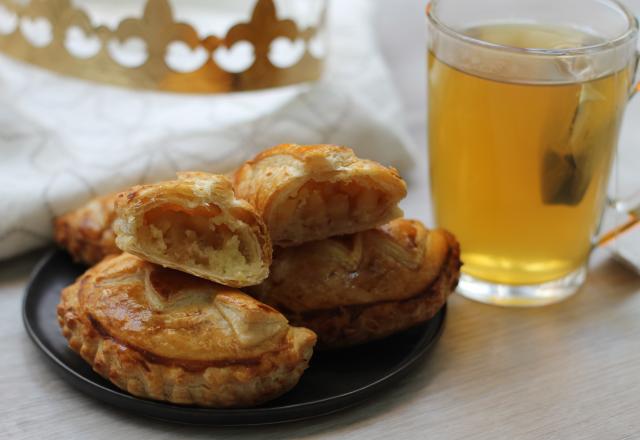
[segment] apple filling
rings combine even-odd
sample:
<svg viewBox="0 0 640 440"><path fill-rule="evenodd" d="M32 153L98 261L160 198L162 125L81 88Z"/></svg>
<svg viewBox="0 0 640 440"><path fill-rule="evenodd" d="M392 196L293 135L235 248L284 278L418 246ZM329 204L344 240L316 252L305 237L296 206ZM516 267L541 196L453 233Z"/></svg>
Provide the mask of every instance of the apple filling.
<svg viewBox="0 0 640 440"><path fill-rule="evenodd" d="M280 205L275 220L275 225L283 225L282 235L289 234L296 230L301 226L307 229L322 231L326 229L337 230L348 228L353 225L366 225L379 220L390 209L388 197L375 185L364 185L356 181L340 182L319 182L311 181L304 184L295 195Z"/></svg>
<svg viewBox="0 0 640 440"><path fill-rule="evenodd" d="M204 269L214 269L223 273L236 271L239 266L245 266L252 263L248 250L242 236L222 223L222 211L216 206L197 207L192 209L173 204L165 204L152 209L145 213L144 221L145 225L141 231L145 241L151 245L157 252L173 260L186 264Z"/></svg>

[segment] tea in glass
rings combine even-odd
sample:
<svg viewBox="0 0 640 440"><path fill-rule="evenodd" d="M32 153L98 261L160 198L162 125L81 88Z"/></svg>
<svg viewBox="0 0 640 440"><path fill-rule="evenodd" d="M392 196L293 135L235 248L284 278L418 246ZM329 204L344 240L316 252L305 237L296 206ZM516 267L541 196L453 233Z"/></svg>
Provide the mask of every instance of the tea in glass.
<svg viewBox="0 0 640 440"><path fill-rule="evenodd" d="M452 231L461 242L464 275L461 284L462 293L480 300L508 305L532 305L553 302L573 292L583 281L592 240L597 233L607 195L606 190L624 111L633 82L634 64L631 56L605 66L588 48L607 47L609 37L568 25L502 22L456 29L461 36L459 45L446 40L446 35L431 45L428 56L429 156L432 199L437 224ZM483 42L481 50L462 46L476 41Z"/></svg>

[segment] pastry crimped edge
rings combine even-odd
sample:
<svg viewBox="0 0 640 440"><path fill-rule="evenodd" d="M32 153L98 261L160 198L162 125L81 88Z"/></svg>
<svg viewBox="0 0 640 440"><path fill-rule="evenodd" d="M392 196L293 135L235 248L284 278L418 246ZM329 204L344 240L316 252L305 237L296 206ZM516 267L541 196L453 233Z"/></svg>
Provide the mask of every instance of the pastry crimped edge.
<svg viewBox="0 0 640 440"><path fill-rule="evenodd" d="M78 296L87 278L84 274L72 285L64 289L57 310L58 322L71 349L78 353L99 374L109 380L118 387L138 397L186 405L223 408L255 406L280 396L297 384L311 357L316 338L313 332L303 328L290 327L286 337L286 347L294 347L265 353L250 362L243 360L236 362L212 361L213 367L187 361L166 359L128 345L112 336L89 313L78 311Z"/></svg>
<svg viewBox="0 0 640 440"><path fill-rule="evenodd" d="M402 210L396 205L407 193L406 185L395 168L383 166L377 162L357 157L352 149L342 146L327 144L310 145L282 144L261 152L254 158L244 163L233 175L233 184L238 196L249 201L264 218L269 227L273 224L270 213L272 205L285 200L291 192L296 193L306 183L311 181L326 182L350 181L341 179L338 174L345 171L353 173L350 178L354 180L365 178L372 179L378 187L384 189L389 195L396 194L393 203L386 212L374 221L363 224L354 224L348 227L337 228L326 234L311 234L304 238L280 237L270 228L273 244L284 247L296 245L337 235L349 234L373 228L403 215ZM284 193L283 188L285 184L290 186L288 193ZM314 178L309 180L309 174L313 174Z"/></svg>
<svg viewBox="0 0 640 440"><path fill-rule="evenodd" d="M120 193L116 202L116 209L117 219L114 223L114 228L116 235L116 244L122 250L154 263L181 271L231 287L243 287L257 284L267 278L272 258L272 249L271 240L266 226L262 218L256 211L252 205L240 198L236 198L230 180L226 176L216 175L200 172L183 172L178 174L178 180L135 186L127 191ZM158 190L161 186L172 184L194 184L194 196L199 197L206 193L221 195L229 200L211 200L211 204L215 205L223 211L227 211L224 215L231 216L228 210L235 209L243 210L256 223L251 229L259 243L261 266L255 273L243 273L230 276L221 276L210 271L188 266L158 253L147 249L139 241L136 236L136 231L141 222L140 215L143 211L139 204L148 194ZM159 206L165 203L179 203L167 197ZM238 222L242 219L233 218Z"/></svg>
<svg viewBox="0 0 640 440"><path fill-rule="evenodd" d="M112 228L112 224L115 219L115 204L117 193L97 197L77 209L58 217L54 221L54 238L57 243L68 251L75 261L90 265L96 264L108 255L118 254L122 251L115 244L115 234ZM102 224L100 228L96 229L88 225L86 219L98 211L98 215L107 217L98 219Z"/></svg>
<svg viewBox="0 0 640 440"><path fill-rule="evenodd" d="M283 307L278 308L293 325L306 327L314 331L318 337L317 349L323 350L343 348L385 338L391 335L418 325L434 317L445 304L449 295L456 289L459 279L461 265L459 244L452 234L445 232L449 243L449 247L445 261L438 275L429 286L417 294L402 300L378 301L372 303L341 306L328 309L311 310L300 312L293 312Z"/></svg>

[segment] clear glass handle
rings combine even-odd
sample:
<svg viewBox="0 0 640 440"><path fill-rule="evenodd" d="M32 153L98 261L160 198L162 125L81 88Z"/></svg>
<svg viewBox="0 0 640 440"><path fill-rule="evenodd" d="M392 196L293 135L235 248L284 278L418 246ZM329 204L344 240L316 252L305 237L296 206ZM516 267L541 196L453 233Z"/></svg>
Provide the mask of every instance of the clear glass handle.
<svg viewBox="0 0 640 440"><path fill-rule="evenodd" d="M612 199L609 204L613 209L627 217L622 223L608 230L600 236L596 243L596 246L603 246L608 244L615 240L616 238L640 225L640 189L634 197L624 200L620 200ZM636 56L636 64L634 74L635 81L630 93L630 101L640 90L640 80L638 77L640 74L640 51ZM640 271L639 262L632 262Z"/></svg>

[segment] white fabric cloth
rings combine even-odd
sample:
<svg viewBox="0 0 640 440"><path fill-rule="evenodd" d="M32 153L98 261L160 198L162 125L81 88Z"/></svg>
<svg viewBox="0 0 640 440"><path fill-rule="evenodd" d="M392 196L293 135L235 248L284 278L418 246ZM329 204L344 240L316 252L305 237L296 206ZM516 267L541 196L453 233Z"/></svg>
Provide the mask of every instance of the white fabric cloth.
<svg viewBox="0 0 640 440"><path fill-rule="evenodd" d="M39 246L52 240L52 218L78 206L94 196L123 189L134 184L170 178L179 170L228 171L263 148L282 143L336 143L353 147L359 155L407 170L413 163L409 135L404 131L400 102L376 44L371 23L371 6L368 0L335 1L330 6L328 63L322 82L276 90L225 95L194 96L135 91L67 78L0 56L0 229L0 260Z"/></svg>

